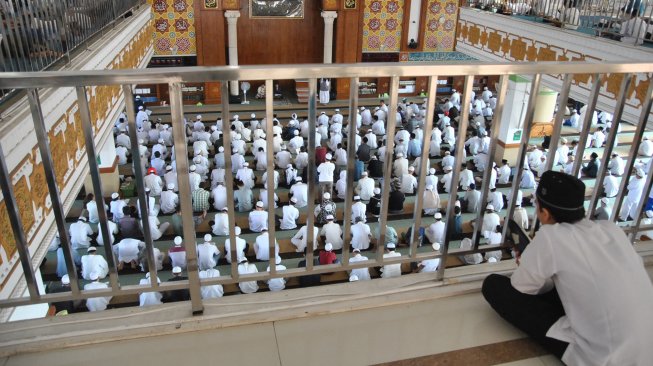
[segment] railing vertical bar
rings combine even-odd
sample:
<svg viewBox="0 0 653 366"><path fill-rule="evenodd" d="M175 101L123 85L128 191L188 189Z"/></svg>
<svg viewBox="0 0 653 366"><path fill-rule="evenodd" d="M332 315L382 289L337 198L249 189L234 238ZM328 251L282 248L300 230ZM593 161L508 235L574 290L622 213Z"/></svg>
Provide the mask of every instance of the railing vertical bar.
<svg viewBox="0 0 653 366"><path fill-rule="evenodd" d="M634 138L629 151L628 158L622 179L619 186L619 195L613 206L613 210L610 217L614 220L616 220L622 205L624 196L627 195L627 187L629 182L629 178L632 174L637 157L640 144L645 131L648 118L648 113L641 113L634 134ZM612 127L617 130L621 121L614 115ZM653 92L653 82L651 82L645 96L649 99ZM642 109L643 112L646 109Z"/></svg>
<svg viewBox="0 0 653 366"><path fill-rule="evenodd" d="M31 257L29 251L27 239L25 235L16 200L11 179L6 163L4 152L0 143L0 155L3 157L0 161L0 184L7 212L12 229L17 251L19 255L22 268L31 301L37 301L40 297L35 273L31 263ZM71 285L76 287L76 293L79 292L77 281L71 281ZM74 274L74 265L68 264L69 277L72 269Z"/></svg>
<svg viewBox="0 0 653 366"><path fill-rule="evenodd" d="M481 206L477 213L472 240L475 249L477 249L480 241L481 233L481 227L487 201L491 177L492 172L494 168L492 166L496 159L497 144L502 116L505 98L507 92L509 76L507 75L501 75L499 82L500 86L499 87L497 99L498 103L496 107L496 112L493 117L493 122L490 133L490 145L488 153L488 164L483 174L483 185L481 197Z"/></svg>
<svg viewBox="0 0 653 366"><path fill-rule="evenodd" d="M638 204L637 203L636 217L633 217L635 230L631 234L631 242L634 242L640 227L641 223L642 216L642 212L648 200L649 194L650 194L653 181L653 171L649 171L647 175L646 182L644 186L644 189L641 194L641 197ZM645 116L649 116L653 103L653 83L651 83L645 104L642 105L642 109L640 117ZM640 123L645 123L644 121L640 121Z"/></svg>
<svg viewBox="0 0 653 366"><path fill-rule="evenodd" d="M599 198L602 191L605 174L608 170L607 166L611 158L618 132L618 122L622 116L627 96L627 92L630 88L632 80L632 74L626 74L622 81L613 117L613 126L608 134L602 158L602 164L600 165L595 184L590 201L589 209L587 210L586 217L590 220L594 215ZM625 175L623 179L626 179Z"/></svg>
<svg viewBox="0 0 653 366"><path fill-rule="evenodd" d="M0 49L0 54L3 58L3 65L5 65L5 72L12 71L19 71L19 66L17 62L16 57L12 57L12 48L15 48L13 43L8 36L9 30L5 28L5 22L0 22L0 34L2 38L2 41L0 41L0 47L4 48L7 57L5 58ZM0 8L3 8L2 4Z"/></svg>
<svg viewBox="0 0 653 366"><path fill-rule="evenodd" d="M347 219L346 214L348 211L351 215L351 210L353 199L351 192L354 185L354 180L355 168L354 164L356 152L357 118L358 114L358 104L359 82L359 78L355 77L350 79L349 110L349 121L347 131L347 175L347 193L345 199L345 214L343 217L343 244L341 265L348 265L350 255L351 219Z"/></svg>
<svg viewBox="0 0 653 366"><path fill-rule="evenodd" d="M309 82L308 113L308 119L309 123L308 132L308 155L309 159L307 169L308 199L306 225L307 225L306 238L306 270L309 271L313 270L314 246L314 235L315 217L314 213L316 190L316 158L315 151L317 143L321 145L321 141L316 141L316 117L317 79L311 78ZM323 199L320 195L320 201Z"/></svg>
<svg viewBox="0 0 653 366"><path fill-rule="evenodd" d="M147 197L145 190L144 181L145 173L141 164L140 148L137 133L136 116L135 118L133 96L130 85L123 85L122 88L125 100L128 126L128 133L130 138L132 161L136 184L138 199L138 208L140 212L140 218L142 226L142 231L147 252L148 269L152 272L151 278L158 278L156 275L156 262L154 258L153 244L149 222L149 217L150 213L149 206L149 197ZM150 280L151 286L156 289L159 285L157 280ZM103 234L103 238L110 238L108 237Z"/></svg>
<svg viewBox="0 0 653 366"><path fill-rule="evenodd" d="M459 117L455 148L455 161L454 168L452 172L452 176L449 197L447 205L445 227L445 242L441 248L442 255L442 259L441 263L446 263L450 244L452 230L449 229L454 226L454 210L457 199L458 183L460 172L459 166L463 158L463 152L467 129L469 122L469 117L471 106L471 94L473 86L474 75L467 75L464 80L463 95L461 106L462 109ZM438 269L437 278L442 280L446 265L441 265Z"/></svg>
<svg viewBox="0 0 653 366"><path fill-rule="evenodd" d="M418 233L422 222L423 200L425 188L426 173L430 167L430 155L429 155L431 136L433 127L433 122L437 97L437 92L438 76L434 75L429 77L427 106L426 111L426 118L424 123L423 136L420 164L418 174L418 184L413 215L414 215L414 220L411 231L411 235L409 239L410 253L411 258L415 259L417 255L417 249L418 245L417 240L419 237Z"/></svg>
<svg viewBox="0 0 653 366"><path fill-rule="evenodd" d="M383 181L383 185L379 225L379 239L377 243L376 254L376 259L379 263L383 261L383 257L385 244L385 228L388 223L388 205L390 189L390 185L392 180L392 173L394 150L394 142L397 120L396 116L397 112L399 76L392 76L390 84L390 100L386 126L386 145Z"/></svg>
<svg viewBox="0 0 653 366"><path fill-rule="evenodd" d="M31 66L29 62L29 52L23 49L23 44L21 41L22 37L18 28L25 28L19 24L23 23L21 22L19 14L14 14L15 16L14 21L14 25L19 25L17 28L16 26L11 30L13 37L14 45L16 49L16 55L17 61L21 61L24 66L24 71L32 71Z"/></svg>
<svg viewBox="0 0 653 366"><path fill-rule="evenodd" d="M545 161L547 171L553 169L556 153L559 143L563 121L566 109L566 106L571 86L572 78L572 74L566 74L563 82L559 100L558 110L555 116L553 131L550 142L546 163Z"/></svg>
<svg viewBox="0 0 653 366"><path fill-rule="evenodd" d="M594 81L592 90L588 102L586 111L583 117L583 125L577 147L576 158L574 162L572 170L575 176L577 176L582 166L586 143L589 136L593 114L600 91L603 80L603 74L595 74L593 78Z"/></svg>
<svg viewBox="0 0 653 366"><path fill-rule="evenodd" d="M32 43L33 51L37 52L35 56L29 58L34 60L34 64L36 64L37 70L42 70L45 64L44 61L44 56L40 52L39 47L40 41L35 33L33 28L31 28L34 25L38 30L38 24L36 21L36 13L39 6L33 0L28 5L26 1L26 7L30 6L30 11L25 14L26 24L31 27L25 30L30 38Z"/></svg>
<svg viewBox="0 0 653 366"><path fill-rule="evenodd" d="M514 214L515 205L521 179L524 168L527 147L533 123L535 107L542 76L540 73L533 76L531 88L530 96L525 117L524 126L516 163L516 170L511 187L511 195L508 199L508 206L505 218L512 218ZM502 238L506 238L509 226L504 223L502 233Z"/></svg>
<svg viewBox="0 0 653 366"><path fill-rule="evenodd" d="M230 119L229 94L229 81L221 81L222 123L222 134L225 162L225 184L227 191L234 193L234 176L232 170L231 127ZM229 239L231 268L231 276L234 280L239 278L238 267L238 261L235 229L236 225L235 216L236 218L235 206L233 197L228 197L227 202L229 221Z"/></svg>
<svg viewBox="0 0 653 366"><path fill-rule="evenodd" d="M31 53L31 47L35 45L35 42L30 32L26 31L30 28L29 16L27 12L27 8L26 4L21 3L20 0L15 0L21 10L18 17L16 19L22 24L19 28L19 32L22 33L22 37L21 41L26 41L29 43L27 44L22 43L24 42L20 42L22 47L24 48L26 62L29 66L29 70L34 71L39 70L38 66L35 66L32 60Z"/></svg>
<svg viewBox="0 0 653 366"><path fill-rule="evenodd" d="M269 79L266 82L265 106L266 110L266 145L267 165L266 169L267 179L264 187L266 191L268 202L268 233L269 259L270 275L276 275L275 237L275 217L276 211L274 207L274 197L275 191L274 182L275 164L273 146L273 129L274 107L273 99L274 93L273 80Z"/></svg>
<svg viewBox="0 0 653 366"><path fill-rule="evenodd" d="M118 289L118 276L111 242L110 241L111 235L109 231L107 220L107 212L104 199L98 164L96 158L96 152L90 111L85 87L76 87L77 98L85 141L90 174L92 182L94 195L100 221L99 228L104 239L105 255L109 268L110 284L113 289Z"/></svg>
<svg viewBox="0 0 653 366"><path fill-rule="evenodd" d="M179 195L182 217L184 246L186 251L187 269L192 310L194 315L203 313L203 306L201 298L197 256L195 228L193 218L192 197L190 188L187 143L183 114L183 105L181 85L178 81L169 84L174 145L178 178Z"/></svg>
<svg viewBox="0 0 653 366"><path fill-rule="evenodd" d="M79 292L79 286L77 282L77 271L74 263L71 245L65 223L65 217L63 205L61 201L60 192L56 180L55 170L46 129L40 101L37 89L28 89L27 94L36 135L50 197L61 244L63 250L67 268L71 283L71 289L75 295Z"/></svg>

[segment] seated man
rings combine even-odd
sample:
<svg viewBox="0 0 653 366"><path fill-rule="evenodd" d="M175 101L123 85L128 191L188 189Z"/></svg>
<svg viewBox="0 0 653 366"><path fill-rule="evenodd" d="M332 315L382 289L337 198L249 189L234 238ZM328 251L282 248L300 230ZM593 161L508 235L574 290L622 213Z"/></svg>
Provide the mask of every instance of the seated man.
<svg viewBox="0 0 653 366"><path fill-rule="evenodd" d="M543 225L523 253L516 252L518 266L510 278L493 273L485 279L482 290L484 297L501 316L523 331L567 364L578 365L612 364L617 365L648 365L653 357L653 348L645 341L653 336L653 317L649 316L653 301L653 287L640 257L623 231L610 221L591 221L585 218L584 200L585 184L575 177L560 172L548 171L543 174L536 192L536 216Z"/></svg>

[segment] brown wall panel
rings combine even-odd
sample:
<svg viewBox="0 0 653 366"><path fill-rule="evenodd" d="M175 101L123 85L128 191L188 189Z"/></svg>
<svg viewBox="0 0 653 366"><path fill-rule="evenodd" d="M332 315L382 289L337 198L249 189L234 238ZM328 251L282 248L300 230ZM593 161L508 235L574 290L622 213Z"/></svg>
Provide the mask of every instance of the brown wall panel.
<svg viewBox="0 0 653 366"><path fill-rule="evenodd" d="M196 26L198 26L197 41L197 53L198 65L203 66L217 66L226 64L226 53L225 49L227 40L225 20L223 11L209 11L205 10L199 12L199 21L196 21Z"/></svg>
<svg viewBox="0 0 653 366"><path fill-rule="evenodd" d="M305 1L304 19L278 19L250 18L249 11L249 0L241 0L241 16L238 21L238 57L240 65L311 63L322 63L323 55L324 22L320 14L320 1Z"/></svg>

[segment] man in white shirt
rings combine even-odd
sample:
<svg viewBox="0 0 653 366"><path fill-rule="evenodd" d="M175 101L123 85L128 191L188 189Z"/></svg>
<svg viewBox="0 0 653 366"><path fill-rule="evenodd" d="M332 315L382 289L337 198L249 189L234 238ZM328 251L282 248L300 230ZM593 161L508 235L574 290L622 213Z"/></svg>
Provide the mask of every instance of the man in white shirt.
<svg viewBox="0 0 653 366"><path fill-rule="evenodd" d="M308 187L302 180L301 176L297 176L295 180L296 183L292 186L289 191L289 195L297 200L295 206L298 208L302 208L307 206L308 198Z"/></svg>
<svg viewBox="0 0 653 366"><path fill-rule="evenodd" d="M139 295L139 306L143 307L145 306L158 305L162 304L162 294L157 291L153 291L149 292L144 292ZM151 284L151 274L149 271L144 279L143 277L139 282L139 285L146 285L149 287ZM159 283L161 282L160 279L156 278L156 282Z"/></svg>
<svg viewBox="0 0 653 366"><path fill-rule="evenodd" d="M624 174L625 170L625 163L623 159L617 153L613 153L607 167L613 176L620 176Z"/></svg>
<svg viewBox="0 0 653 366"><path fill-rule="evenodd" d="M611 171L609 170L607 171L606 172L606 176L604 177L603 186L605 195L609 198L616 197L619 191L619 183L616 177L612 175Z"/></svg>
<svg viewBox="0 0 653 366"><path fill-rule="evenodd" d="M109 245L113 245L114 241L115 241L115 237L119 232L118 225L113 222L114 221L108 220L107 219L107 223L109 235ZM98 227L98 235L96 239L96 241L99 246L103 246L105 244L104 241L102 231L100 227Z"/></svg>
<svg viewBox="0 0 653 366"><path fill-rule="evenodd" d="M356 187L355 192L359 195L361 199L368 202L373 195L373 193L375 186L375 182L373 178L368 177L368 171L363 171Z"/></svg>
<svg viewBox="0 0 653 366"><path fill-rule="evenodd" d="M248 218L249 225L249 229L254 232L262 232L263 230L268 228L268 212L264 210L264 203L261 201L257 201L255 210L250 212Z"/></svg>
<svg viewBox="0 0 653 366"><path fill-rule="evenodd" d="M405 158L403 153L398 153L394 162L393 163L393 175L396 177L402 177L404 173L405 174L408 174L408 160Z"/></svg>
<svg viewBox="0 0 653 366"><path fill-rule="evenodd" d="M355 223L356 218L361 218L365 223L366 221L366 204L362 202L361 201L361 196L357 195L353 197L354 201L353 205L352 206L352 211L351 218L352 224Z"/></svg>
<svg viewBox="0 0 653 366"><path fill-rule="evenodd" d="M229 235L229 220L228 209L225 205L221 211L215 214L213 223L209 222L212 229L212 233L217 236L225 236Z"/></svg>
<svg viewBox="0 0 653 366"><path fill-rule="evenodd" d="M329 152L326 155L326 161L322 163L318 166L317 171L319 178L320 192L322 193L327 192L331 193L332 191L333 182L335 167L335 165L331 162L332 156Z"/></svg>
<svg viewBox="0 0 653 366"><path fill-rule="evenodd" d="M174 245L173 247L169 249L168 253L168 257L169 257L171 261L171 265L174 267L178 267L185 270L187 264L186 261L186 252L184 247L182 247L182 240L181 236L176 236L173 241Z"/></svg>
<svg viewBox="0 0 653 366"><path fill-rule="evenodd" d="M241 233L241 228L237 226L235 228L236 244L235 242L236 250L236 262L240 262L244 259L249 247L245 240L239 237ZM227 262L231 264L231 245L230 238L225 239L225 258Z"/></svg>
<svg viewBox="0 0 653 366"><path fill-rule="evenodd" d="M283 215L280 224L280 230L286 230L295 229L297 226L297 222L299 218L299 211L296 207L297 199L296 197L291 197L288 205L282 208Z"/></svg>
<svg viewBox="0 0 653 366"><path fill-rule="evenodd" d="M173 171L173 169L171 165L167 165L169 166L166 166L166 173L164 174L164 178L166 185L173 185L173 189L176 193L178 190L178 188L177 173Z"/></svg>
<svg viewBox="0 0 653 366"><path fill-rule="evenodd" d="M641 155L649 157L653 156L653 141L652 141L647 137L649 136L644 136L643 140L640 145L638 154Z"/></svg>
<svg viewBox="0 0 653 366"><path fill-rule="evenodd" d="M320 236L325 238L325 243L331 243L333 250L337 250L342 249L343 245L342 230L339 224L335 223L333 215L327 215L327 223L323 225L319 233Z"/></svg>
<svg viewBox="0 0 653 366"><path fill-rule="evenodd" d="M627 186L628 192L626 199L623 202L621 210L619 217L621 220L626 221L630 218L634 218L637 214L637 207L640 201L646 180L646 176L643 171L644 170L637 168L635 177L631 178Z"/></svg>
<svg viewBox="0 0 653 366"><path fill-rule="evenodd" d="M402 174L401 186L400 191L405 194L413 194L416 192L418 183L416 178L414 175L415 168L413 166L409 166L407 174Z"/></svg>
<svg viewBox="0 0 653 366"><path fill-rule="evenodd" d="M276 278L270 278L267 282L268 287L270 291L274 292L284 290L286 282L285 278L281 277ZM281 258L277 256L275 263L275 267L277 272L286 270L285 266L281 264ZM268 266L267 269L268 273L270 270L270 266Z"/></svg>
<svg viewBox="0 0 653 366"><path fill-rule="evenodd" d="M129 264L133 270L137 267L138 256L140 249L146 244L136 239L129 238L125 238L121 240L121 241L114 245L112 249L118 260L118 271L122 270L125 264Z"/></svg>
<svg viewBox="0 0 653 366"><path fill-rule="evenodd" d="M307 246L308 232L307 225L303 225L298 231L291 239L291 243L297 248L296 251L298 253L302 253ZM313 250L316 250L318 246L318 237L319 231L318 227L314 226L313 231Z"/></svg>
<svg viewBox="0 0 653 366"><path fill-rule="evenodd" d="M502 166L499 168L498 183L503 184L508 184L510 180L511 170L511 169L508 163L508 160L504 159L502 161Z"/></svg>
<svg viewBox="0 0 653 366"><path fill-rule="evenodd" d="M381 273L381 277L384 278L401 277L401 262L396 264L388 264L383 266L380 271ZM386 246L386 252L383 256L384 260L397 257L401 257L401 254L395 251L396 245L395 243L388 243Z"/></svg>
<svg viewBox="0 0 653 366"><path fill-rule="evenodd" d="M486 239L489 238L490 234L495 231L496 226L500 225L500 219L499 215L495 212L495 208L492 204L488 204L486 208L486 213L483 217L483 221L481 231L481 233Z"/></svg>
<svg viewBox="0 0 653 366"><path fill-rule="evenodd" d="M176 211L176 209L179 204L179 199L178 194L174 192L174 188L175 188L174 184L167 184L167 190L161 193L160 204L160 209L162 213L167 215L172 214Z"/></svg>
<svg viewBox="0 0 653 366"><path fill-rule="evenodd" d="M430 243L443 243L445 238L445 224L442 220L442 214L438 212L434 214L435 222L425 229L425 234Z"/></svg>
<svg viewBox="0 0 653 366"><path fill-rule="evenodd" d="M370 272L368 267L363 267L365 268L353 269L350 272L350 276L356 276L360 280L371 280ZM368 257L361 255L360 249L353 249L352 253L352 257L350 257L349 262L351 264L363 261L367 261Z"/></svg>
<svg viewBox="0 0 653 366"><path fill-rule="evenodd" d="M205 234L204 239L204 243L198 245L197 250L199 270L204 270L214 268L217 264L220 257L220 252L214 242L212 242L212 238L210 234Z"/></svg>
<svg viewBox="0 0 653 366"><path fill-rule="evenodd" d="M355 224L351 226L351 233L352 237L351 240L351 244L352 248L362 250L366 250L369 248L371 237L371 231L369 225L365 224L361 218L357 218Z"/></svg>
<svg viewBox="0 0 653 366"><path fill-rule="evenodd" d="M535 188L535 179L534 175L532 171L526 167L524 167L524 172L523 170L522 176L519 187L522 188L526 189L530 189Z"/></svg>
<svg viewBox="0 0 653 366"><path fill-rule="evenodd" d="M254 250L257 260L262 261L266 261L270 260L269 241L269 233L266 228L262 232L262 234L256 237L254 245ZM275 258L279 258L279 245L276 239L274 240L275 252Z"/></svg>
<svg viewBox="0 0 653 366"><path fill-rule="evenodd" d="M154 212L149 212L148 219L148 223L150 228L151 240L159 240L163 236L167 229L171 224L170 222L161 223Z"/></svg>
<svg viewBox="0 0 653 366"><path fill-rule="evenodd" d="M248 263L247 258L243 258L239 263L237 267L239 275L253 274L258 272L256 265ZM257 292L259 287L256 281L247 281L245 282L241 282L238 284L240 289L243 294L248 294Z"/></svg>
<svg viewBox="0 0 653 366"><path fill-rule="evenodd" d="M590 221L586 219L584 206L585 186L579 179L559 172L548 171L543 175L536 193L536 214L542 226L524 252L517 255L519 265L510 278L492 274L484 280L482 292L485 298L500 315L525 333L566 364L577 365L645 365L653 358L653 350L648 341L653 335L653 317L649 316L653 301L653 286L639 256L623 231L610 221Z"/></svg>
<svg viewBox="0 0 653 366"><path fill-rule="evenodd" d="M79 216L78 221L70 225L69 232L70 232L72 249L76 250L81 249L86 249L90 247L91 237L94 233L91 227L87 222L86 216Z"/></svg>
<svg viewBox="0 0 653 366"><path fill-rule="evenodd" d="M451 188L452 174L452 167L448 165L444 166L444 170L445 174L443 176L440 181L442 185L445 192L449 193Z"/></svg>
<svg viewBox="0 0 653 366"><path fill-rule="evenodd" d="M98 297L88 298L86 301L86 307L90 312L99 311L105 310L112 298L112 296L108 296L104 297ZM91 273L89 277L92 282L88 283L84 286L84 290L88 290L105 289L109 288L108 284L99 282L99 277L97 273Z"/></svg>
<svg viewBox="0 0 653 366"><path fill-rule="evenodd" d="M201 292L202 299L217 298L224 296L224 291L223 286L218 284L219 285L214 285L202 286L200 290ZM199 279L206 279L217 278L221 276L219 270L211 268L203 271L199 271Z"/></svg>
<svg viewBox="0 0 653 366"><path fill-rule="evenodd" d="M191 192L196 190L199 189L202 180L200 175L196 172L196 166L192 164L189 168L189 181L191 189Z"/></svg>
<svg viewBox="0 0 653 366"><path fill-rule="evenodd" d="M605 141L606 137L603 131L603 127L598 127L598 128L594 133L592 136L592 143L594 148L601 148L603 145Z"/></svg>
<svg viewBox="0 0 653 366"><path fill-rule="evenodd" d="M435 258L431 259L424 260L418 264L418 272L422 273L425 272L436 272L439 267L441 260L440 258ZM440 243L432 243L432 247L434 252L438 252L440 249Z"/></svg>
<svg viewBox="0 0 653 366"><path fill-rule="evenodd" d="M104 257L101 255L96 254L97 248L93 247L89 247L87 250L87 255L81 256L82 277L86 280L90 280L90 275L95 272L101 280L106 277L109 269L108 264Z"/></svg>

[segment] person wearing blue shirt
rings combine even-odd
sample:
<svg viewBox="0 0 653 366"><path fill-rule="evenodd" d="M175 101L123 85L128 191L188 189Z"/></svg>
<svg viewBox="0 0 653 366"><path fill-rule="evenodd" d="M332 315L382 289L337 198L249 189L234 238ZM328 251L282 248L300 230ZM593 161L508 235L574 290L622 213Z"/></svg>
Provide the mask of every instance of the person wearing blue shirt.
<svg viewBox="0 0 653 366"><path fill-rule="evenodd" d="M414 137L416 137L414 133L411 133L410 138L410 140L408 146L408 150L407 154L409 158L413 158L421 156L422 149L421 142Z"/></svg>

